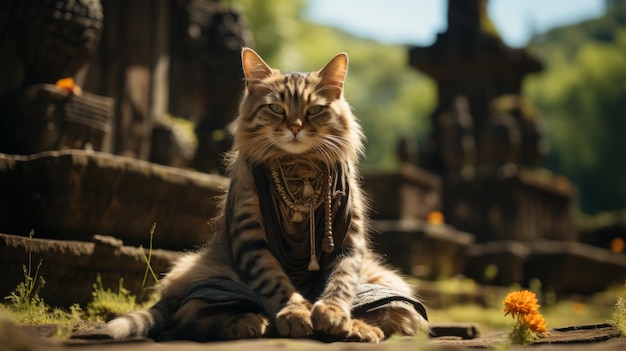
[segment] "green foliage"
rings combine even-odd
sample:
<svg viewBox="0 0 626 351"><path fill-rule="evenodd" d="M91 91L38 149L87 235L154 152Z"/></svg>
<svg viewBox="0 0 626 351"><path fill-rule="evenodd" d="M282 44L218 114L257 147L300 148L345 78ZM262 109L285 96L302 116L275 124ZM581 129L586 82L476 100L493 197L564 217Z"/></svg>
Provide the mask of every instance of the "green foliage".
<svg viewBox="0 0 626 351"><path fill-rule="evenodd" d="M548 69L544 74L531 78L526 86L528 95L538 106L547 119L548 128L547 135L552 148L547 167L556 172L568 175L579 188L581 209L586 212L595 212L626 207L626 163L622 162L623 152L626 148L626 140L622 135L626 127L626 105L623 100L626 95L626 3L613 5L605 17L554 30L536 38L531 45L545 60Z"/></svg>
<svg viewBox="0 0 626 351"><path fill-rule="evenodd" d="M44 287L45 281L43 277L38 274L42 263L41 259L35 270L32 269L32 252L29 251L29 255L28 264L23 266L24 278L10 294L3 298L8 302L0 305L0 314L6 315L14 322L20 324L57 324L58 326L55 336L61 338L68 338L72 329L80 323L82 310L78 305L72 305L69 312L58 308L53 308L46 304L45 302L39 295L40 290ZM33 234L33 230L29 235L32 240Z"/></svg>
<svg viewBox="0 0 626 351"><path fill-rule="evenodd" d="M146 268L142 282L142 294L139 300L143 300L146 285L149 273L152 277L155 283L158 285L159 281L151 265L151 261L153 249L153 241L154 235L156 228L156 223L153 223L153 226L151 227L149 241L149 248L147 256L144 249L140 244L140 249L146 263ZM120 283L120 292L121 290L121 281Z"/></svg>
<svg viewBox="0 0 626 351"><path fill-rule="evenodd" d="M105 289L103 286L100 274L98 274L94 285L93 298L86 306L87 316L89 320L96 321L108 321L116 317L138 309L140 307L136 302L136 297L123 287L123 279L121 278L119 282L118 291L114 292L109 288Z"/></svg>
<svg viewBox="0 0 626 351"><path fill-rule="evenodd" d="M25 264L23 267L24 277L24 281L20 282L16 288L7 296L5 298L14 311L28 311L32 310L40 312L47 311L48 307L39 296L39 292L45 284L45 281L42 276L39 276L39 270L42 264L40 260L33 275L31 268L30 259L29 261L28 268ZM26 317L27 320L30 317Z"/></svg>
<svg viewBox="0 0 626 351"><path fill-rule="evenodd" d="M155 303L158 298L158 294L153 294L143 303L137 303L136 296L123 287L123 278L120 278L118 289L114 292L109 288L104 288L100 274L97 275L92 294L94 298L87 305L84 312L78 304L72 305L68 311L58 308L53 308L46 304L38 294L45 284L44 278L38 274L43 261L40 261L34 270L32 264L32 252L28 251L28 264L23 266L24 278L10 294L4 298L7 302L0 305L0 317L5 315L16 324L53 324L57 325L55 336L61 338L68 338L75 327L84 323L84 318L93 321L107 321L113 318L140 308L144 308ZM158 280L151 266L153 236L157 225L153 224L150 233L150 245L147 255L141 247L147 265L142 287L145 287L149 271L158 285ZM30 236L31 240L33 236L32 230Z"/></svg>
<svg viewBox="0 0 626 351"><path fill-rule="evenodd" d="M514 323L507 333L507 337L512 344L517 345L524 345L528 344L532 342L538 338L530 329L526 324L522 323Z"/></svg>
<svg viewBox="0 0 626 351"><path fill-rule="evenodd" d="M298 40L298 36L302 29L298 20L305 3L303 0L293 0L289 1L277 0L227 0L226 3L242 12L251 31L253 41L253 45L258 52L270 65L274 64L283 57L291 57L293 54L292 49L289 44Z"/></svg>
<svg viewBox="0 0 626 351"><path fill-rule="evenodd" d="M142 293L139 299L142 303L137 303L138 299L135 295L130 293L130 291L123 287L123 278L120 278L118 289L115 293L109 288L104 288L100 274L97 275L96 282L93 286L94 288L92 301L86 306L88 319L94 321L108 321L114 318L141 308L147 307L155 303L159 298L158 294L152 294L148 300L144 302L144 295L146 291L146 285L149 274L158 285L159 281L151 265L153 249L153 240L156 227L156 223L154 223L150 230L149 246L147 255L142 245L140 248L146 263L146 268L142 282Z"/></svg>
<svg viewBox="0 0 626 351"><path fill-rule="evenodd" d="M158 300L158 294L152 294L148 300L141 304L137 303L138 299L135 295L130 293L130 291L123 287L123 278L120 278L119 285L117 291L113 291L109 288L104 288L100 274L98 274L94 285L93 298L86 307L88 319L94 321L108 321L114 318L138 309L150 306ZM159 281L151 265L153 249L153 240L156 227L156 223L154 223L150 230L149 246L147 255L142 245L140 248L146 263L146 268L142 282L142 294L139 300L143 301L148 276L151 275L157 285Z"/></svg>

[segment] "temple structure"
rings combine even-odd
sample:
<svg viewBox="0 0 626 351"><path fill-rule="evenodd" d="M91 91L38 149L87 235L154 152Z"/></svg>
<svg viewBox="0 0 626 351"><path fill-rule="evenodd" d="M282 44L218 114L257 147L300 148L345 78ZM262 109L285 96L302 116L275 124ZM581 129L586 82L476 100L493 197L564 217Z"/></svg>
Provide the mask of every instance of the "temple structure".
<svg viewBox="0 0 626 351"><path fill-rule="evenodd" d="M476 235L478 241L517 239L526 241L538 239L575 240L576 235L571 218L572 190L565 178L557 177L546 180L536 168L541 165L547 148L542 132L542 118L522 94L522 83L525 75L543 70L542 62L524 49L513 49L504 44L487 14L487 0L449 0L447 31L439 34L435 43L428 47L412 47L409 52L409 64L432 78L437 82L438 104L431 116L432 128L429 139L422 145L417 163L422 168L442 176L444 183L443 209L447 219L452 224Z"/></svg>

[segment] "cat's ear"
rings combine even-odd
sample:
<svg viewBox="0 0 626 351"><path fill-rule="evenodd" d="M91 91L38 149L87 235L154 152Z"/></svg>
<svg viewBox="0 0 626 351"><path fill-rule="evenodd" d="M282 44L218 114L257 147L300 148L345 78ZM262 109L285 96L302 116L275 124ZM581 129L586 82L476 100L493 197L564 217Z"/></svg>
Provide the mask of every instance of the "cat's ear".
<svg viewBox="0 0 626 351"><path fill-rule="evenodd" d="M326 88L324 89L331 93L333 98L338 99L342 93L348 65L348 55L344 52L337 55L328 62L319 72L321 79L321 84Z"/></svg>
<svg viewBox="0 0 626 351"><path fill-rule="evenodd" d="M242 64L244 72L247 82L251 82L264 79L272 74L272 70L255 51L249 48L243 48L242 53Z"/></svg>

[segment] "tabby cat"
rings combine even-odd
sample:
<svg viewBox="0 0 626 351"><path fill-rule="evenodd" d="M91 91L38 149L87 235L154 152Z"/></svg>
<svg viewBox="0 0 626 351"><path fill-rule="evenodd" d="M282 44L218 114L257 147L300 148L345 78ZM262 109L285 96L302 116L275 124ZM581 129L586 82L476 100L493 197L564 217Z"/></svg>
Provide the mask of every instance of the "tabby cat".
<svg viewBox="0 0 626 351"><path fill-rule="evenodd" d="M290 72L284 73L270 67L252 49L244 48L241 55L246 84L238 116L233 124L234 140L232 150L226 158L231 185L224 199L216 231L209 242L197 252L187 254L178 260L161 282L161 300L150 309L131 313L113 320L106 325L113 338L146 337L169 339L217 340L272 336L377 342L393 333L411 335L428 328L428 321L409 304L396 301L386 308L363 313L354 319L352 309L358 288L364 284L376 284L404 296L414 296L411 287L394 271L385 267L370 250L367 234L366 204L359 186L359 177L356 166L363 147L363 133L343 95L343 89L348 63L348 55L341 52L320 70L308 73ZM243 300L257 302L246 305Z"/></svg>

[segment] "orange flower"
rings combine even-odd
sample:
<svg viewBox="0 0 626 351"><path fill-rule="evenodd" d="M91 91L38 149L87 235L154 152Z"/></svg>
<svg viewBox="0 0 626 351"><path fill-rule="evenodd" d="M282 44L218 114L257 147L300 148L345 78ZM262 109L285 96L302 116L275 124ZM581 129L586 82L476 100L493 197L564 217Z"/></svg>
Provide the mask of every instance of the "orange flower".
<svg viewBox="0 0 626 351"><path fill-rule="evenodd" d="M427 219L428 223L435 225L439 225L443 223L445 219L444 215L441 212L437 211L432 211L428 214Z"/></svg>
<svg viewBox="0 0 626 351"><path fill-rule="evenodd" d="M505 298L503 303L504 307L505 316L509 314L514 318L519 315L523 316L529 314L534 313L538 313L539 305L537 304L537 300L536 296L533 292L526 290L520 291L515 291L508 294Z"/></svg>
<svg viewBox="0 0 626 351"><path fill-rule="evenodd" d="M546 323L543 316L538 312L533 312L535 313L530 313L522 315L522 319L524 323L528 326L530 330L536 333L547 333Z"/></svg>
<svg viewBox="0 0 626 351"><path fill-rule="evenodd" d="M80 95L82 91L80 87L76 85L74 79L71 77L66 77L68 78L63 78L58 80L55 84L58 88L69 91L75 94L76 95Z"/></svg>

